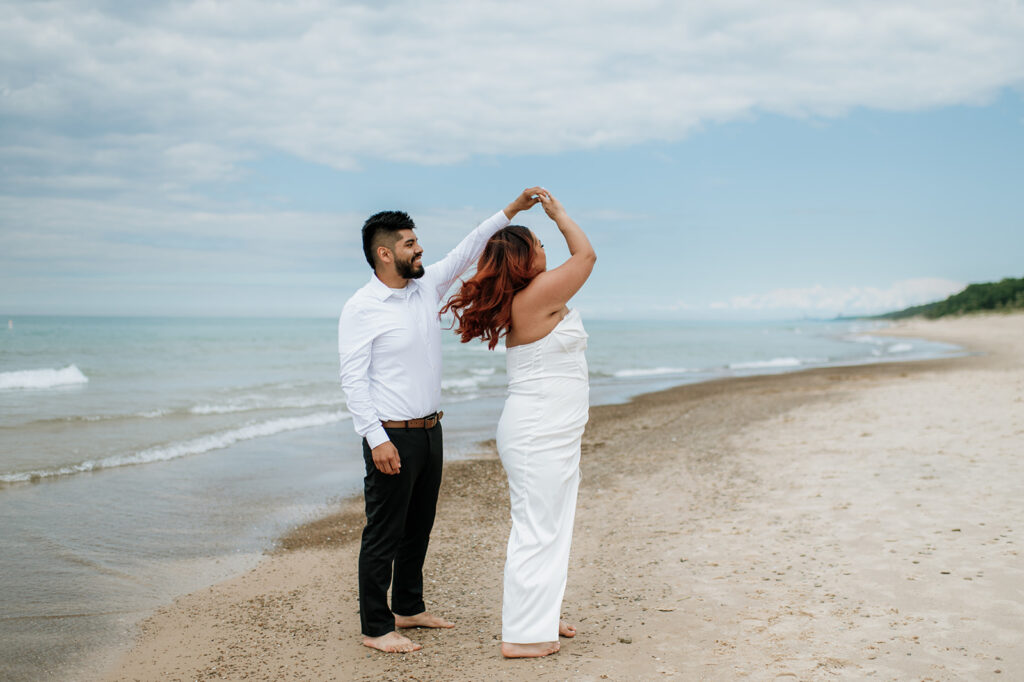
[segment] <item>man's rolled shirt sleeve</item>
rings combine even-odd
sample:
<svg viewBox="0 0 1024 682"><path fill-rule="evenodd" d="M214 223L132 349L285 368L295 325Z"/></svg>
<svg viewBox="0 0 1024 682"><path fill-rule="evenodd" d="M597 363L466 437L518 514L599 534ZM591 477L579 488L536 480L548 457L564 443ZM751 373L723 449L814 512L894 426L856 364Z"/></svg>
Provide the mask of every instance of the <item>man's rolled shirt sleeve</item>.
<svg viewBox="0 0 1024 682"><path fill-rule="evenodd" d="M339 335L340 377L343 390L346 395L348 409L352 416L355 431L366 439L371 449L389 440L371 400L369 376L368 375L372 351L373 337L368 331L373 328L365 323L363 314L352 306L346 306L339 320Z"/></svg>

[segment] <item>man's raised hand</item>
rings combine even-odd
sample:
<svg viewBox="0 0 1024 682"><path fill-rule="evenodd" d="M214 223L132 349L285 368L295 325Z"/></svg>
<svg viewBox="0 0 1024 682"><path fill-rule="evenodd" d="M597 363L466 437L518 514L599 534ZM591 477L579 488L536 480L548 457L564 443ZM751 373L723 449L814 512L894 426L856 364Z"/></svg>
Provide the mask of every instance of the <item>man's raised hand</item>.
<svg viewBox="0 0 1024 682"><path fill-rule="evenodd" d="M506 216L511 220L518 212L528 210L534 206L539 201L538 194L544 189L538 186L525 189L519 196L508 205L504 211Z"/></svg>

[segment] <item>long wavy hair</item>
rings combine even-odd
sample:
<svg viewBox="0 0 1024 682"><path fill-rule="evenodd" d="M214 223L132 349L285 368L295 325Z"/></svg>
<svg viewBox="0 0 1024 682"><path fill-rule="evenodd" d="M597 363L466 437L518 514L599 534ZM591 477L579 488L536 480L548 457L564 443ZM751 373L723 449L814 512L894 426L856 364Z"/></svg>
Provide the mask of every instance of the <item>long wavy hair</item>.
<svg viewBox="0 0 1024 682"><path fill-rule="evenodd" d="M534 242L530 229L517 225L509 225L496 233L489 239L478 262L476 274L464 282L458 292L451 297L442 309L442 313L452 311L457 326L456 331L464 343L476 338L486 341L489 349L494 349L501 337L507 335L511 324L512 301L516 293L526 287L537 273L533 271L534 251Z"/></svg>

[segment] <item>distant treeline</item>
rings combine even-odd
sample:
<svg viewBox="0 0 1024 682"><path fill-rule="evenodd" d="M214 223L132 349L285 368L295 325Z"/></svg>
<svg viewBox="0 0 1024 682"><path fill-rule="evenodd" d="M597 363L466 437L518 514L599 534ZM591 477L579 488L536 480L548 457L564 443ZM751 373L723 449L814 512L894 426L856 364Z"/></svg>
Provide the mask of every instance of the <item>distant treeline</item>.
<svg viewBox="0 0 1024 682"><path fill-rule="evenodd" d="M998 282L991 283L971 284L962 291L942 301L911 307L904 310L876 316L885 319L897 319L921 315L927 318L937 318L942 316L987 311L1003 311L1017 309L1024 309L1024 278L1006 278Z"/></svg>

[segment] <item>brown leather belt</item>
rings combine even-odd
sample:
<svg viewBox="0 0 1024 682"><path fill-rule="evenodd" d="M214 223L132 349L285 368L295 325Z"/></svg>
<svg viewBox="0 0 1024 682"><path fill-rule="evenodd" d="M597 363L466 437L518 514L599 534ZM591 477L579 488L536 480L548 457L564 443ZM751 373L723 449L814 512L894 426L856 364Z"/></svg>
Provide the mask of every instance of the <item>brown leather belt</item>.
<svg viewBox="0 0 1024 682"><path fill-rule="evenodd" d="M381 423L384 428L407 429L430 429L437 425L443 416L443 411L439 411L420 419L389 421L382 421Z"/></svg>

